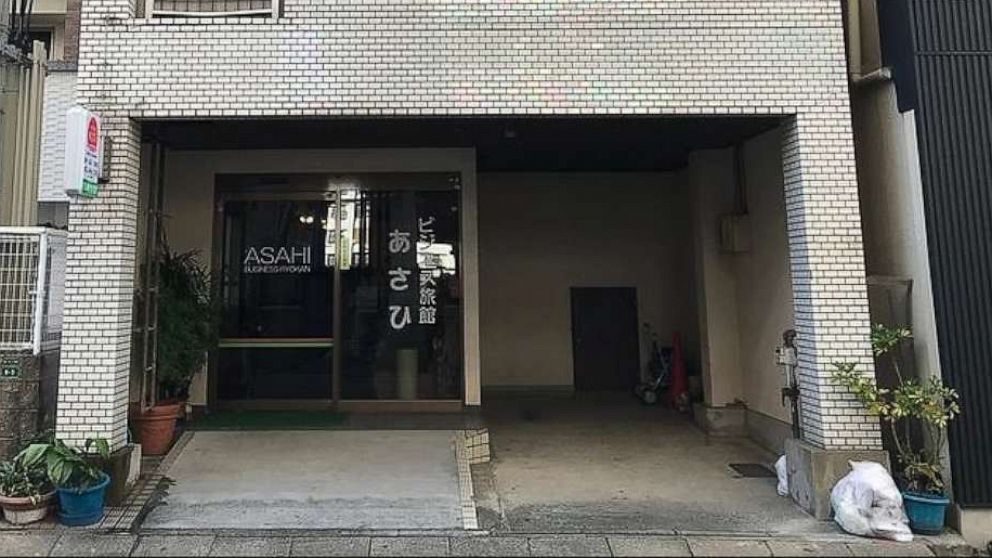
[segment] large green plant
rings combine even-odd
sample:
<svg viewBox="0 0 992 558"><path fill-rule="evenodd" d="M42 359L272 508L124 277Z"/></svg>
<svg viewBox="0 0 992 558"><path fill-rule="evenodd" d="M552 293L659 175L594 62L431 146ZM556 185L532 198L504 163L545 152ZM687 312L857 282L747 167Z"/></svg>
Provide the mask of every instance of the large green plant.
<svg viewBox="0 0 992 558"><path fill-rule="evenodd" d="M91 449L95 451L95 457L104 460L109 459L109 445L105 439L87 439L83 450L68 446L62 441L57 439L49 442L31 444L14 459L21 461L26 468L44 466L50 481L56 486L63 489L82 490L99 483L105 475L100 467L94 462L94 458L87 455Z"/></svg>
<svg viewBox="0 0 992 558"><path fill-rule="evenodd" d="M15 459L0 463L0 496L15 498L31 498L33 502L37 503L41 496L49 492L51 487L45 467L39 464L29 467L24 464L22 459Z"/></svg>
<svg viewBox="0 0 992 558"><path fill-rule="evenodd" d="M186 399L193 375L203 367L207 353L216 344L217 314L209 272L197 259L197 252L173 253L165 249L159 264L159 284L157 352L158 399Z"/></svg>
<svg viewBox="0 0 992 558"><path fill-rule="evenodd" d="M903 376L897 349L912 336L911 330L903 327L889 327L877 324L872 327L871 338L873 352L876 358L889 358L896 376L896 385L890 389L879 387L873 378L865 377L853 363L835 363L834 379L852 392L871 414L878 416L889 429L893 442L899 480L908 491L924 493L944 493L942 449L946 427L960 412L957 391L944 386L936 376L924 383ZM914 435L915 430L921 432L922 437Z"/></svg>

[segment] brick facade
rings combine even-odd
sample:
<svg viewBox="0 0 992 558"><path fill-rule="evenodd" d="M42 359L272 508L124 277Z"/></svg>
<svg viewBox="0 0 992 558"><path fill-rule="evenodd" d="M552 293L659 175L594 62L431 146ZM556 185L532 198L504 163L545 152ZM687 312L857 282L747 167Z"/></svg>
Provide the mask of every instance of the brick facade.
<svg viewBox="0 0 992 558"><path fill-rule="evenodd" d="M832 360L859 358L871 374L867 310L840 5L836 0L498 0L285 0L281 18L137 19L135 0L94 0L83 5L78 88L82 103L102 113L117 135L109 195L73 204L64 352L65 408L61 432L106 432L121 440L126 393L137 178L138 121L143 119L445 115L781 115L788 118L785 163L793 277L804 386L804 420L812 443L829 448L880 447L877 425L866 419L850 398L828 384ZM91 394L103 403L89 412ZM98 278L107 292L91 292Z"/></svg>
<svg viewBox="0 0 992 558"><path fill-rule="evenodd" d="M113 143L110 181L102 187L99 197L93 200L75 201L70 205L70 235L67 247L66 280L56 430L59 437L71 443L81 444L89 437L107 438L116 449L127 441L127 411L136 233L138 200L138 173L140 158L140 126L132 120L110 117L104 124L104 131Z"/></svg>
<svg viewBox="0 0 992 558"><path fill-rule="evenodd" d="M826 114L806 113L790 118L785 125L783 156L788 231L800 374L802 423L808 442L829 449L881 449L879 420L865 414L861 405L844 389L837 387L830 378L836 362L857 362L865 373L873 373L873 361L866 335L871 327L865 281L865 269L851 123L827 109Z"/></svg>

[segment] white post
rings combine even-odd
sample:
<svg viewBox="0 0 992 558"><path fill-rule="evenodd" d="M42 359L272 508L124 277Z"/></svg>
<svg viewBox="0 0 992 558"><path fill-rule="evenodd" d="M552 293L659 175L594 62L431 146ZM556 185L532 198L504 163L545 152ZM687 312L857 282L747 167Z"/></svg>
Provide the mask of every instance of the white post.
<svg viewBox="0 0 992 558"><path fill-rule="evenodd" d="M462 154L461 195L462 252L463 316L464 403L469 406L477 406L481 404L481 368L480 343L479 286L478 229L478 208L477 181L475 165L476 158L474 151L468 155Z"/></svg>
<svg viewBox="0 0 992 558"><path fill-rule="evenodd" d="M110 111L103 113L103 127L114 143L109 180L94 198L77 197L71 202L66 259L65 296L56 424L57 437L69 444L80 446L89 438L105 438L114 452L126 445L132 327L132 314L138 209L140 152L140 124Z"/></svg>
<svg viewBox="0 0 992 558"><path fill-rule="evenodd" d="M798 375L801 392L802 422L805 442L825 450L881 450L881 436L878 418L869 415L850 392L831 380L835 362L853 362L867 378L875 375L869 337L870 323L852 134L845 101L832 113L828 105L822 114L806 114L789 118L784 126L783 157L790 254L799 362Z"/></svg>
<svg viewBox="0 0 992 558"><path fill-rule="evenodd" d="M41 350L41 339L43 327L45 292L45 279L47 272L48 233L44 230L38 231L39 237L39 248L36 285L34 297L34 304L33 315L34 313L32 348L34 356L40 354Z"/></svg>

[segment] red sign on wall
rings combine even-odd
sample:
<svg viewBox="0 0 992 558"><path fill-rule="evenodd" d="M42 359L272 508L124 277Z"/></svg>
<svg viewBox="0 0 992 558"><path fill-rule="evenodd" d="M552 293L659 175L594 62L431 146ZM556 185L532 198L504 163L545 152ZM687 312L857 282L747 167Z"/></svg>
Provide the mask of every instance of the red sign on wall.
<svg viewBox="0 0 992 558"><path fill-rule="evenodd" d="M99 116L79 106L73 106L67 111L65 157L65 191L72 196L94 197L98 195L102 166L103 141L101 120Z"/></svg>
<svg viewBox="0 0 992 558"><path fill-rule="evenodd" d="M96 117L90 116L87 126L87 149L92 152L96 152L98 148L99 138L99 125Z"/></svg>

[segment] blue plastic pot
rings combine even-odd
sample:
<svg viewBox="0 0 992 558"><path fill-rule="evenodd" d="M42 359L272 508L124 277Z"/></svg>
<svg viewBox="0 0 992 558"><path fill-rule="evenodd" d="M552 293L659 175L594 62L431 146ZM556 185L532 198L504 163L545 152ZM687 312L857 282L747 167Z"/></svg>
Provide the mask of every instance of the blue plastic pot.
<svg viewBox="0 0 992 558"><path fill-rule="evenodd" d="M57 488L59 503L59 519L65 526L81 526L94 524L100 521L104 514L104 502L106 490L110 482L110 477L104 473L102 481L85 489Z"/></svg>
<svg viewBox="0 0 992 558"><path fill-rule="evenodd" d="M917 533L927 535L940 535L944 530L946 509L951 501L944 495L903 492L904 507L910 522L911 529Z"/></svg>

